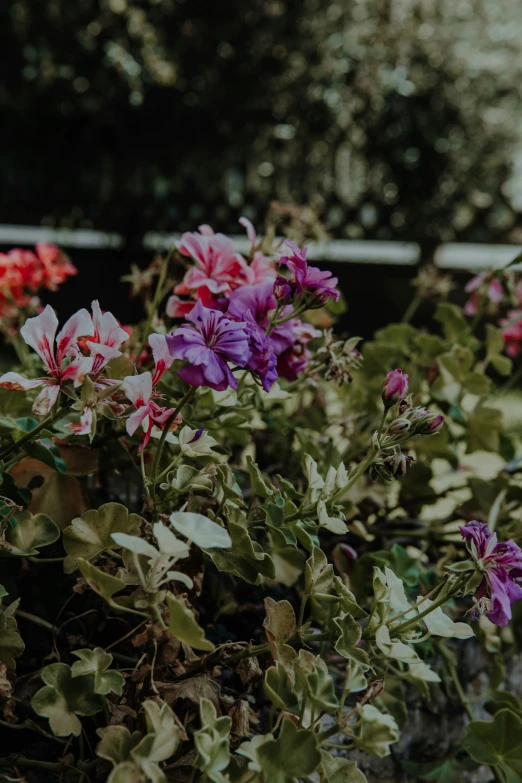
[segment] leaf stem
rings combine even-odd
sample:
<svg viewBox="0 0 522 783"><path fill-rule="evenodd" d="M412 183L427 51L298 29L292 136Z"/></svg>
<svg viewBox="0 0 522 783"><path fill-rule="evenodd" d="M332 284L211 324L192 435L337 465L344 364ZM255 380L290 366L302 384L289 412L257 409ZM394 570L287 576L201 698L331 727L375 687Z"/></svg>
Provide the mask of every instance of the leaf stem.
<svg viewBox="0 0 522 783"><path fill-rule="evenodd" d="M66 403L52 412L34 428L23 436L20 439L9 446L0 453L0 460L4 460L12 454L33 440L39 433L57 420L69 410L70 404L71 403L67 402Z"/></svg>

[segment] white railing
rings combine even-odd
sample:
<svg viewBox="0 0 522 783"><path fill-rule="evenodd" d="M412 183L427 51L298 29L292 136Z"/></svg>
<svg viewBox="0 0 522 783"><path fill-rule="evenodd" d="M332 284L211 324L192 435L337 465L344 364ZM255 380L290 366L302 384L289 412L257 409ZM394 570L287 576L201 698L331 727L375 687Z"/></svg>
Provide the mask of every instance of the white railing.
<svg viewBox="0 0 522 783"><path fill-rule="evenodd" d="M421 249L417 243L367 240L333 240L325 243L310 243L308 256L311 260L335 263L358 263L415 266L421 260ZM124 248L125 238L118 233L104 232L88 229L70 229L0 224L0 245L33 245L38 242L56 243L65 248L98 249ZM441 268L466 271L478 271L506 265L522 253L522 246L464 243L445 243L436 248L434 255L435 264ZM180 234L149 232L143 237L144 250L161 252L168 249L172 243L180 238ZM249 242L243 234L231 237L238 252L248 252ZM522 269L522 262L513 268Z"/></svg>

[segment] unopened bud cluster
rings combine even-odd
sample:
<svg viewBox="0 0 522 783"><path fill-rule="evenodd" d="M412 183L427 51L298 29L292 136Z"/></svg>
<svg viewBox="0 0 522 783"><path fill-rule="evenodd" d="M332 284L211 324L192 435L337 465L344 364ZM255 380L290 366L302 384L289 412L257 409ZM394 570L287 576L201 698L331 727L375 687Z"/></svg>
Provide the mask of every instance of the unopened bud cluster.
<svg viewBox="0 0 522 783"><path fill-rule="evenodd" d="M325 335L325 340L324 344L317 352L317 356L326 367L324 376L327 381L331 380L335 381L340 385L352 381L352 370L356 370L360 368L363 360L360 352L356 347L360 339L357 337L351 338L345 341L335 340L332 330L328 330Z"/></svg>
<svg viewBox="0 0 522 783"><path fill-rule="evenodd" d="M390 449L385 449L381 451L376 459L371 464L369 470L370 477L374 480L390 481L406 474L408 467L410 467L414 461L413 457L402 453L400 446L396 446Z"/></svg>

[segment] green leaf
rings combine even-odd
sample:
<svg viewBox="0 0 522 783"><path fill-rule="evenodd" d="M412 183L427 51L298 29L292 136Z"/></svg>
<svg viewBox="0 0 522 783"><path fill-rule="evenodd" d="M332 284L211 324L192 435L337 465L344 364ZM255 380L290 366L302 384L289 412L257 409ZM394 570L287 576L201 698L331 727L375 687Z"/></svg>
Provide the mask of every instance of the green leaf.
<svg viewBox="0 0 522 783"><path fill-rule="evenodd" d="M370 669L370 660L366 652L357 646L362 636L362 632L360 624L348 613L343 613L332 621L339 633L335 646L336 651L345 658L356 663L364 672Z"/></svg>
<svg viewBox="0 0 522 783"><path fill-rule="evenodd" d="M322 749L321 754L321 770L326 779L325 783L368 783L366 776L357 768L356 762L337 757L335 758Z"/></svg>
<svg viewBox="0 0 522 783"><path fill-rule="evenodd" d="M118 503L110 503L103 504L99 509L86 511L81 517L73 520L70 526L65 528L63 532L63 542L67 556L64 562L64 573L71 573L78 568L79 559L94 561L103 553L115 549L116 545L111 537L113 533L124 533L130 535L138 535L143 521L139 515L129 512L126 507Z"/></svg>
<svg viewBox="0 0 522 783"><path fill-rule="evenodd" d="M218 718L214 705L208 699L202 698L200 705L201 728L194 733L194 740L198 755L196 761L197 768L206 775L208 779L214 783L226 783L227 779L222 773L228 767L230 760L229 734L231 727L231 718L227 716Z"/></svg>
<svg viewBox="0 0 522 783"><path fill-rule="evenodd" d="M34 556L38 554L39 548L50 545L59 539L60 535L59 529L50 517L44 514L32 515L28 510L16 513L16 523L14 527L8 526L5 534L5 538L8 545L6 549L0 549L0 554L5 553L16 556Z"/></svg>
<svg viewBox="0 0 522 783"><path fill-rule="evenodd" d="M468 437L467 452L469 453L480 450L491 452L498 452L500 443L499 435L503 428L502 417L501 411L493 408L482 406L475 409L468 417Z"/></svg>
<svg viewBox="0 0 522 783"><path fill-rule="evenodd" d="M494 715L502 709L509 709L516 713L522 718L522 701L513 693L501 690L498 690L493 693L491 697L485 705L486 710L491 714Z"/></svg>
<svg viewBox="0 0 522 783"><path fill-rule="evenodd" d="M358 724L353 736L355 747L382 758L390 754L390 744L397 742L399 738L399 732L397 724L395 720L392 716L382 712L372 705L367 704L362 706L357 705L357 711L359 719Z"/></svg>
<svg viewBox="0 0 522 783"><path fill-rule="evenodd" d="M247 455L246 459L248 472L249 474L253 493L258 496L264 498L271 497L275 491L272 487L267 484L258 466L251 456Z"/></svg>
<svg viewBox="0 0 522 783"><path fill-rule="evenodd" d="M60 454L59 450L54 446L47 447L41 443L37 442L32 442L25 445L24 448L25 453L30 457L37 459L58 472L62 474L66 474L66 465Z"/></svg>
<svg viewBox="0 0 522 783"><path fill-rule="evenodd" d="M246 525L229 520L228 527L231 543L229 549L210 549L209 553L217 568L222 571L236 574L246 581L254 584L260 582L260 576L264 576L272 579L276 577L272 559L257 542L252 541Z"/></svg>
<svg viewBox="0 0 522 783"><path fill-rule="evenodd" d="M98 694L103 695L113 692L121 696L123 691L124 683L124 679L120 672L116 671L107 671L113 659L112 655L105 652L102 648L98 647L93 650L89 649L82 649L74 651L72 654L81 659L72 665L71 670L73 678L79 676L90 674L94 674L94 692Z"/></svg>
<svg viewBox="0 0 522 783"><path fill-rule="evenodd" d="M9 669L14 670L16 665L15 659L21 656L24 651L25 647L23 640L18 632L17 625L15 618L6 612L4 609L0 608L0 661ZM8 595L5 591L1 595Z"/></svg>
<svg viewBox="0 0 522 783"><path fill-rule="evenodd" d="M147 758L155 762L159 762L164 761L174 754L179 745L181 740L180 731L177 725L172 709L164 702L160 704L150 698L143 703L143 708L145 712L147 728L148 733L154 735L154 740L148 752Z"/></svg>
<svg viewBox="0 0 522 783"><path fill-rule="evenodd" d="M315 656L307 650L301 649L297 658L294 662L294 669L296 676L296 685L309 704L323 712L333 712L340 706L335 691L335 686L326 664L319 656Z"/></svg>
<svg viewBox="0 0 522 783"><path fill-rule="evenodd" d="M80 558L78 561L78 566L82 575L91 589L92 589L108 602L110 602L115 594L124 589L125 585L124 581L116 577L110 575L102 571L87 561Z"/></svg>
<svg viewBox="0 0 522 783"><path fill-rule="evenodd" d="M472 336L470 327L461 309L455 305L443 302L438 304L434 318L442 325L444 336L450 343L455 343L474 347L477 343L476 339Z"/></svg>
<svg viewBox="0 0 522 783"><path fill-rule="evenodd" d="M280 661L286 669L289 667L296 656L295 650L290 646L286 644L294 635L296 628L296 620L294 611L292 606L288 601L284 600L276 602L270 597L266 597L264 603L265 605L266 617L263 624L268 640L271 646L272 656L275 661Z"/></svg>
<svg viewBox="0 0 522 783"><path fill-rule="evenodd" d="M215 647L210 641L205 638L204 631L198 624L192 611L181 604L173 595L169 593L166 598L169 611L169 630L176 638L195 649L206 651L212 651Z"/></svg>
<svg viewBox="0 0 522 783"><path fill-rule="evenodd" d="M257 749L257 757L267 780L271 783L289 783L295 779L311 775L317 768L321 761L321 756L318 746L316 735L311 731L298 729L290 719L285 718L282 722L278 737L267 741Z"/></svg>
<svg viewBox="0 0 522 783"><path fill-rule="evenodd" d="M305 591L307 595L318 595L322 598L330 598L334 601L334 597L331 594L334 576L333 565L328 563L327 559L323 551L319 547L314 547L310 558L306 561L304 574L305 584Z"/></svg>
<svg viewBox="0 0 522 783"><path fill-rule="evenodd" d="M495 714L493 721L472 721L467 728L462 744L465 749L474 760L481 764L500 768L504 774L506 783L519 783L522 779L522 718L510 709L502 709Z"/></svg>
<svg viewBox="0 0 522 783"><path fill-rule="evenodd" d="M41 678L47 684L37 692L31 701L31 705L36 713L41 716L49 718L50 728L56 736L80 735L82 727L77 715L86 716L91 716L103 710L104 698L94 693L94 679L89 676L81 676L73 678L70 667L62 663L54 663L44 668L41 673Z"/></svg>
<svg viewBox="0 0 522 783"><path fill-rule="evenodd" d="M298 699L286 669L280 661L276 661L275 665L268 668L266 672L263 685L265 694L270 701L278 708L290 711L297 711L298 705Z"/></svg>
<svg viewBox="0 0 522 783"><path fill-rule="evenodd" d="M182 535L202 549L229 548L232 544L231 539L226 529L202 514L189 512L176 512L170 515L170 524Z"/></svg>
<svg viewBox="0 0 522 783"><path fill-rule="evenodd" d="M114 725L104 728L97 729L97 733L101 740L96 749L96 755L99 757L109 761L116 765L129 759L132 750L142 738L142 733L137 731L131 734L127 728L121 725Z"/></svg>
<svg viewBox="0 0 522 783"><path fill-rule="evenodd" d="M462 767L456 759L444 759L444 760L425 763L417 763L410 761L401 761L402 765L405 771L412 775L417 779L425 781L431 781L434 783L457 783L462 776Z"/></svg>

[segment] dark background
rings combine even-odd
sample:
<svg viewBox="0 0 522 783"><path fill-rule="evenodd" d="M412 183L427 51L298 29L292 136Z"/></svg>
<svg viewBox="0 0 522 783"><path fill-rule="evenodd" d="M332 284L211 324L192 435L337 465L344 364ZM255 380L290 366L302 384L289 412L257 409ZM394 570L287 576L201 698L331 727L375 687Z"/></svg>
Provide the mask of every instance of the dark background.
<svg viewBox="0 0 522 783"><path fill-rule="evenodd" d="M490 4L484 0L425 5L398 0L293 0L138 0L4 0L0 8L3 73L0 93L0 223L92 228L121 232L127 244L124 251L74 251L70 253L82 274L62 289L60 304L68 312L95 295L113 300L115 287L130 262L148 263L141 241L144 232L194 230L200 222L238 234L237 218L244 213L262 228L272 203L308 207L309 238L395 239L420 242L424 260L441 241L521 242L522 224L514 165L519 142L521 80L515 64L519 38L511 34L520 7L503 4L489 24ZM414 270L349 264L335 267L351 307L349 321L383 320L402 314L411 292L403 282ZM122 318L133 315L123 286L118 309Z"/></svg>

